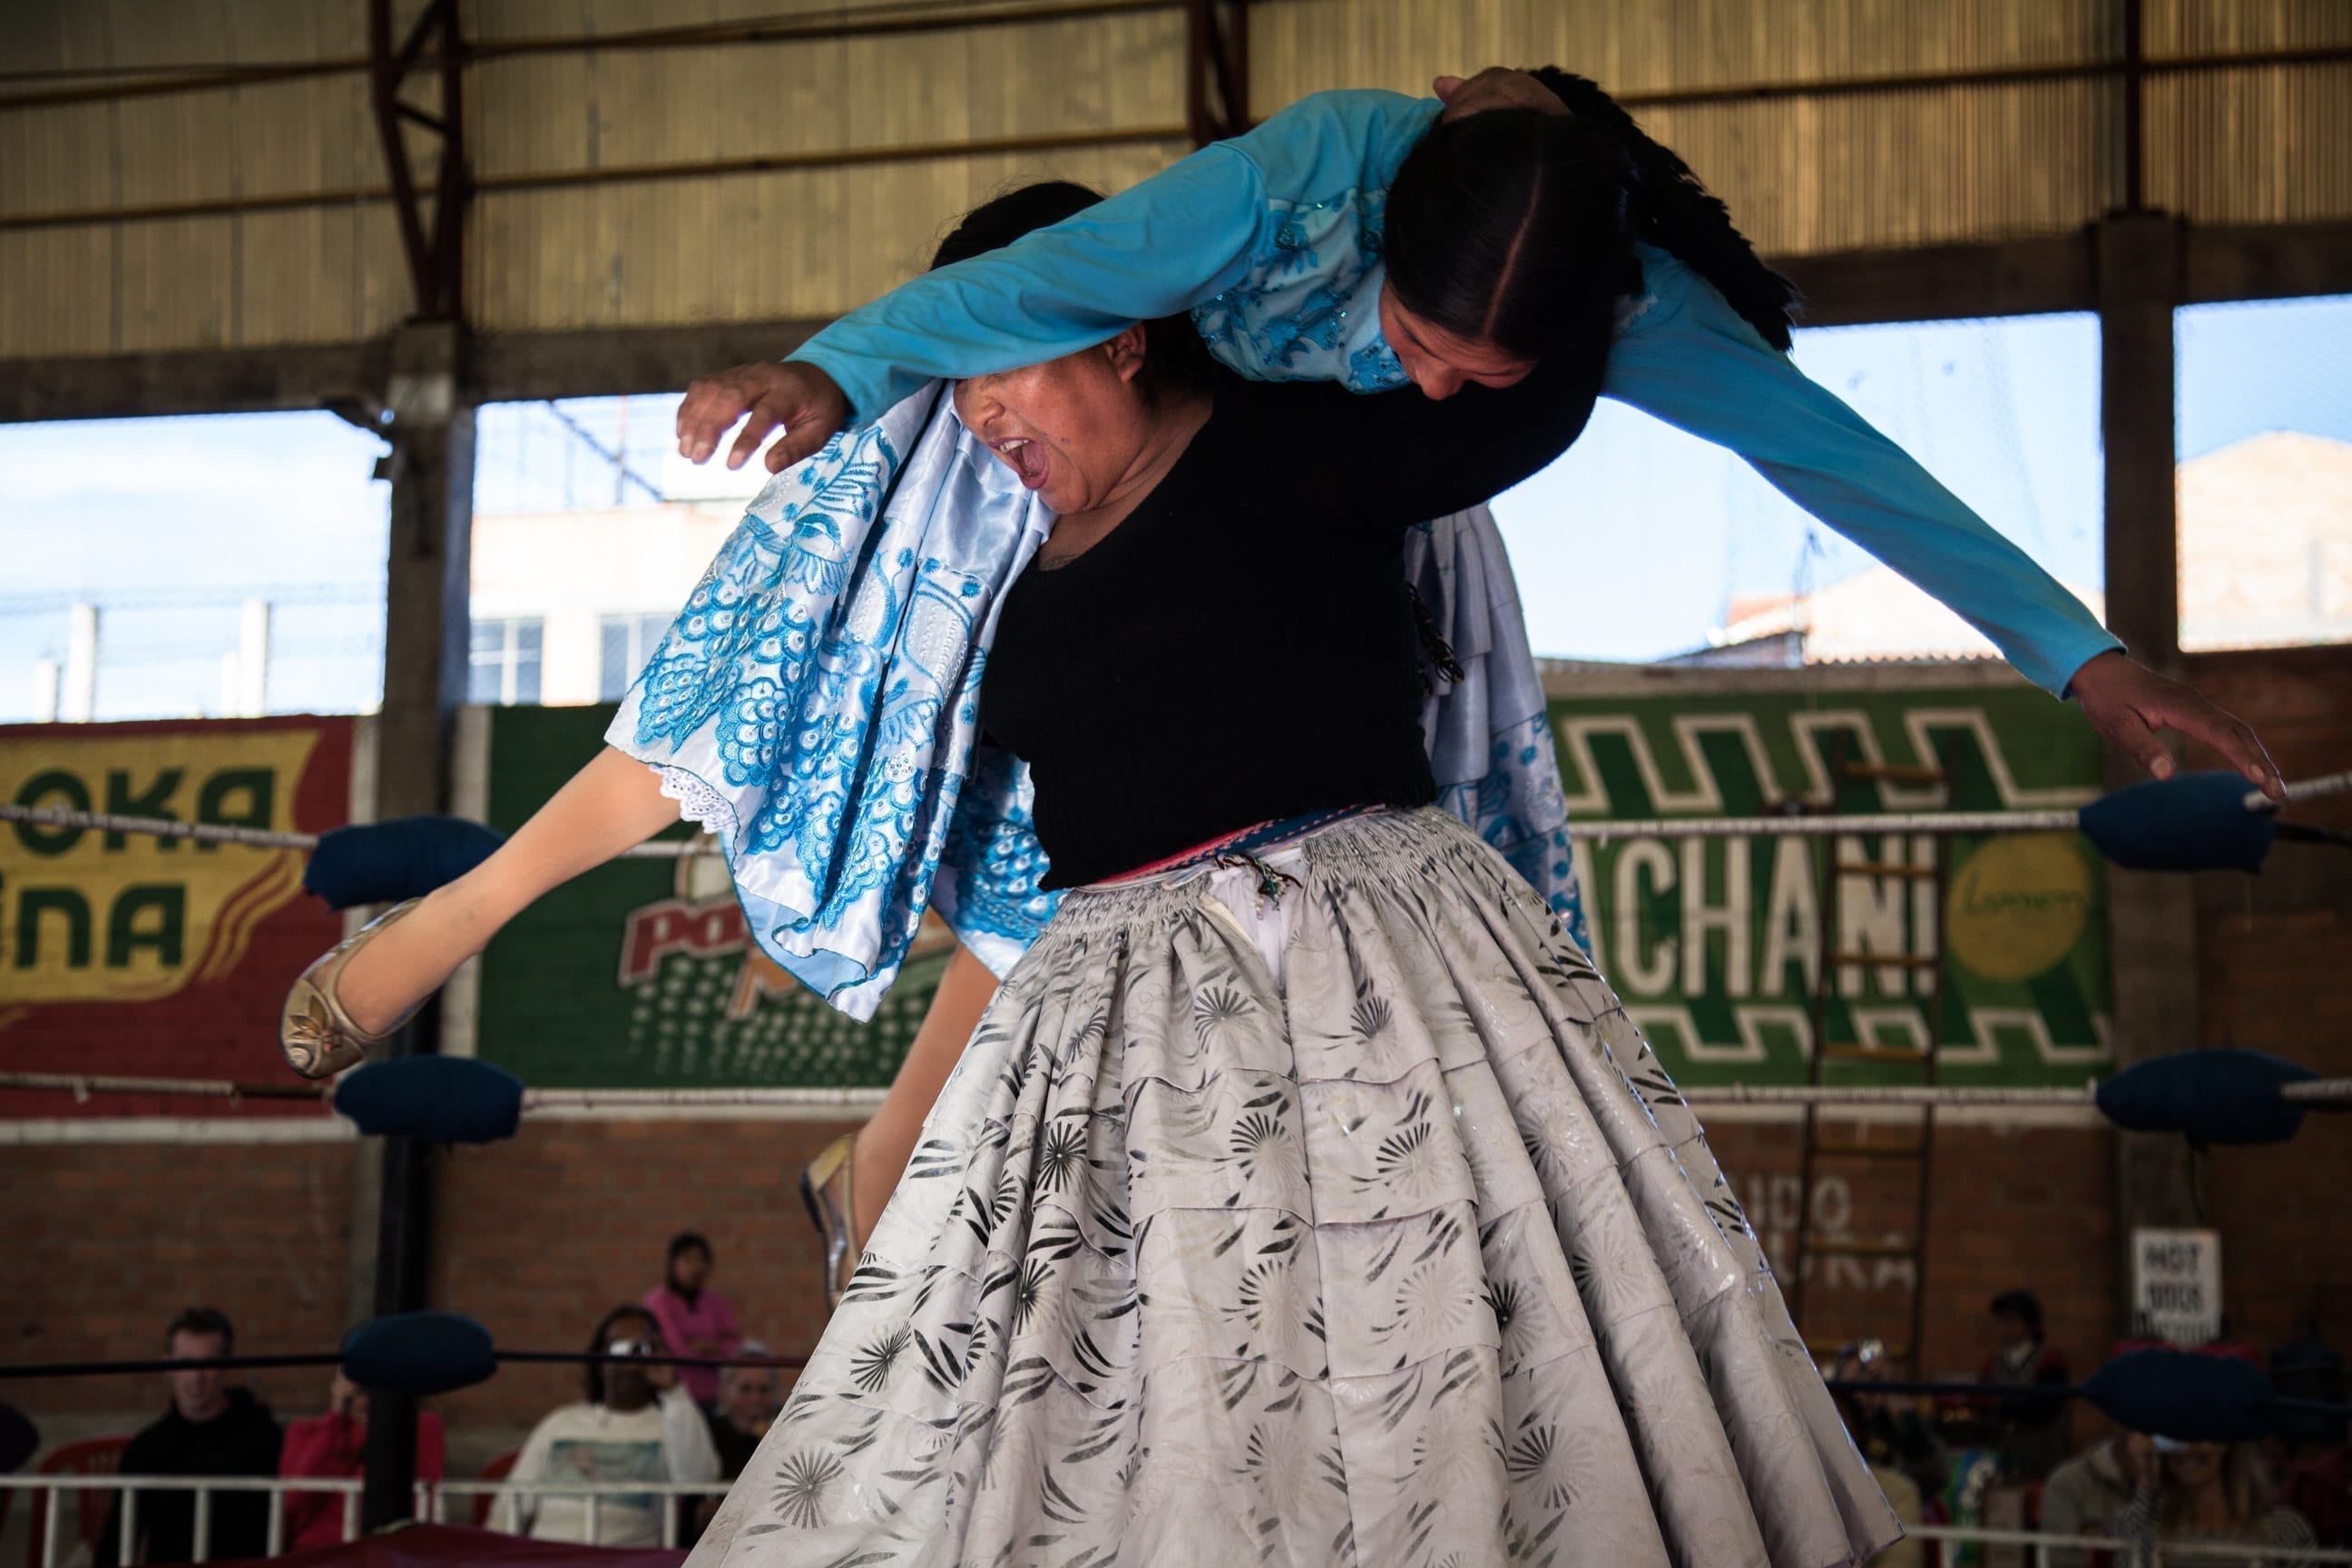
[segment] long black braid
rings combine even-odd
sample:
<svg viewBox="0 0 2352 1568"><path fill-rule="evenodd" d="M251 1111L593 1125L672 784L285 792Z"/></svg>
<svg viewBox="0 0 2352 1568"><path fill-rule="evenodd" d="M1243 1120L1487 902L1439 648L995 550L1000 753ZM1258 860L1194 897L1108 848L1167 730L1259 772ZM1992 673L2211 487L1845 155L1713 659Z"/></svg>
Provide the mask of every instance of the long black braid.
<svg viewBox="0 0 2352 1568"><path fill-rule="evenodd" d="M1633 211L1638 237L1676 257L1707 280L1775 348L1786 352L1791 345L1790 322L1798 297L1794 285L1761 262L1751 242L1737 228L1724 202L1709 193L1682 158L1642 132L1631 115L1592 79L1547 66L1530 72L1567 105L1573 116L1606 125L1621 137L1636 170Z"/></svg>

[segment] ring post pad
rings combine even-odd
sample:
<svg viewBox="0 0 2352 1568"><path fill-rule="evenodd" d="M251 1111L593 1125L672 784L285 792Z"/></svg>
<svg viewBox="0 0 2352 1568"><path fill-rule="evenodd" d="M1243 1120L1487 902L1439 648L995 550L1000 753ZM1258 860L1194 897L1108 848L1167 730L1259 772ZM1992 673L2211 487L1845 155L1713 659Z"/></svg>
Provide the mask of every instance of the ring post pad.
<svg viewBox="0 0 2352 1568"><path fill-rule="evenodd" d="M505 842L502 836L479 823L447 816L421 815L331 829L321 835L306 865L303 887L338 910L373 903L390 903L425 895L472 870Z"/></svg>
<svg viewBox="0 0 2352 1568"><path fill-rule="evenodd" d="M502 1069L474 1058L436 1056L410 1056L365 1065L343 1076L334 1089L334 1108L369 1135L403 1135L437 1143L483 1143L512 1138L519 1125L523 1090L521 1080Z"/></svg>
<svg viewBox="0 0 2352 1568"><path fill-rule="evenodd" d="M2265 1407L2273 1395L2271 1382L2260 1367L2239 1358L2159 1348L2130 1351L2112 1358L2082 1386L2080 1394L2127 1430L2184 1441L2233 1442L2262 1437L2270 1425Z"/></svg>
<svg viewBox="0 0 2352 1568"><path fill-rule="evenodd" d="M2081 808L2077 817L2082 831L2109 861L2127 868L2145 870L2236 869L2250 873L2259 871L2277 833L2273 813L2248 809L2243 803L2251 785L2236 773L2215 770L2184 773L2168 780L2144 782L2110 794Z"/></svg>
<svg viewBox="0 0 2352 1568"><path fill-rule="evenodd" d="M351 1382L369 1389L423 1397L479 1384L496 1373L497 1363L491 1334L473 1318L447 1311L422 1310L377 1318L353 1330L342 1342L342 1373Z"/></svg>
<svg viewBox="0 0 2352 1568"><path fill-rule="evenodd" d="M2312 1068L2267 1054L2231 1047L2183 1050L2137 1063L2109 1077L2097 1087L2095 1097L2100 1110L2116 1126L2129 1131L2183 1133L2197 1145L2275 1143L2290 1141L2299 1130L2306 1106L2279 1098L2282 1086L2317 1078Z"/></svg>

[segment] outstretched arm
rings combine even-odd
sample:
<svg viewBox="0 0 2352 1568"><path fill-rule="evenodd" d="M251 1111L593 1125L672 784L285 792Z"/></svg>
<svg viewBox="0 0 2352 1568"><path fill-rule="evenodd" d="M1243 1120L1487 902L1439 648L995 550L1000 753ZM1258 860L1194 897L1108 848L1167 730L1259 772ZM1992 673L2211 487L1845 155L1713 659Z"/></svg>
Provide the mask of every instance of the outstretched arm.
<svg viewBox="0 0 2352 1568"><path fill-rule="evenodd" d="M728 456L729 467L740 467L780 423L787 433L769 452L765 465L773 473L814 453L845 421L873 419L932 378L961 379L1041 363L1093 346L1140 320L1177 314L1213 296L1243 274L1266 219L1265 194L1258 165L1231 145L1205 148L1135 187L997 250L918 277L830 324L780 365L747 365L695 382L680 408L677 427L681 455L704 461L736 419L751 416Z"/></svg>
<svg viewBox="0 0 2352 1568"><path fill-rule="evenodd" d="M1972 511L1898 447L1761 340L1717 292L1677 261L1645 251L1643 268L1655 300L1612 351L1603 393L1740 454L1783 494L1903 574L1983 632L2019 670L2055 696L2077 698L2101 736L2164 778L2173 768L2155 732L2171 727L2211 745L2252 783L2283 799L2278 773L2250 729L2193 691L2121 658L2122 645L2063 586Z"/></svg>
<svg viewBox="0 0 2352 1568"><path fill-rule="evenodd" d="M1790 500L1902 574L1982 631L2023 674L2055 695L2063 695L2073 674L2095 655L2121 647L2083 605L2015 545L1971 511L1903 450L1764 342L1714 289L1673 258L1645 249L1642 264L1654 300L1612 349L1602 392L1738 454Z"/></svg>

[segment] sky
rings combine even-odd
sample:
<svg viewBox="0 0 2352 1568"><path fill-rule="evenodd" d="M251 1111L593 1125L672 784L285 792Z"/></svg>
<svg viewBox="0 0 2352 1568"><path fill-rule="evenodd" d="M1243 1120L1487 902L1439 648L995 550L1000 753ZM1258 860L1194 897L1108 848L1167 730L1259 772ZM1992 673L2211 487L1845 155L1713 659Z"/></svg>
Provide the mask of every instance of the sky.
<svg viewBox="0 0 2352 1568"><path fill-rule="evenodd" d="M64 658L68 605L85 600L103 606L99 718L173 717L221 710L223 655L236 647L240 602L257 595L274 603L271 710L346 711L373 706L379 693L387 487L370 477L385 444L325 412L0 426L0 723L33 716L35 660ZM1495 503L1510 545L1535 650L1548 656L1644 660L1703 646L1735 598L1823 586L1869 564L1868 557L1782 499L1736 458L1622 405L1605 402L1570 454ZM1853 405L2064 583L2099 587L2101 540L2095 318L2063 315L2000 321L1815 330L1797 333L1797 364ZM2267 430L2287 428L2352 440L2352 298L2194 308L2179 314L2181 457L2191 458ZM617 489L611 452L655 489L679 500L750 495L759 476L683 465L669 442L674 396L489 407L481 412L477 506L485 512L611 506ZM634 504L646 489L624 478L616 492Z"/></svg>

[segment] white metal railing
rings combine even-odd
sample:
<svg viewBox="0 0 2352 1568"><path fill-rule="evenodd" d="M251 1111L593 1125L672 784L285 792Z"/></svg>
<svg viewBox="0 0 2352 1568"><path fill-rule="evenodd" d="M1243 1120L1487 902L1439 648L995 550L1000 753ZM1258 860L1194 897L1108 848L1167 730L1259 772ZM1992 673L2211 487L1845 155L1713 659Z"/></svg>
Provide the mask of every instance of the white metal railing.
<svg viewBox="0 0 2352 1568"><path fill-rule="evenodd" d="M193 1562L209 1561L213 1496L217 1493L268 1493L269 1500L264 1555L276 1558L285 1551L285 1500L289 1494L339 1493L342 1499L341 1540L349 1542L359 1536L362 1479L337 1478L161 1477L140 1475L0 1475L0 1490L26 1492L46 1500L47 1517L41 1555L30 1568L62 1568L72 1549L67 1538L79 1539L76 1517L65 1509L66 1499L92 1491L113 1491L122 1500L118 1522L118 1563L135 1563L140 1492L194 1492ZM588 1544L603 1544L603 1499L661 1497L659 1543L666 1549L680 1545L678 1499L720 1498L728 1489L725 1482L520 1480L500 1479L419 1481L414 1484L414 1516L428 1521L442 1518L442 1499L496 1495L584 1499Z"/></svg>
<svg viewBox="0 0 2352 1568"><path fill-rule="evenodd" d="M666 1549L679 1546L679 1500L717 1499L726 1494L730 1482L625 1481L585 1483L564 1481L515 1481L511 1479L452 1479L419 1484L420 1491L429 1494L419 1516L437 1517L440 1497L502 1496L584 1498L588 1544L602 1544L601 1500L609 1496L659 1497L667 1500L660 1511L659 1544Z"/></svg>
<svg viewBox="0 0 2352 1568"><path fill-rule="evenodd" d="M47 1497L47 1519L41 1558L31 1568L61 1568L69 1552L63 1503L69 1495L106 1489L121 1495L118 1562L133 1563L139 1492L189 1491L194 1493L194 1562L207 1561L212 1494L265 1492L270 1497L265 1554L275 1558L284 1551L285 1500L289 1493L334 1493L342 1496L342 1540L358 1537L362 1481L357 1479L26 1475L0 1475L0 1489ZM2271 1564L2352 1564L2352 1550L2289 1548L2253 1543L2185 1542L2137 1544L2109 1536L2071 1535L1961 1524L1917 1524L1906 1527L1913 1539L2030 1549L2034 1568L2048 1568L2053 1549L2103 1552L2116 1568L2157 1568L2190 1564L2262 1568ZM417 1481L413 1489L415 1517L431 1521L442 1517L442 1500L489 1496L583 1498L589 1545L602 1544L602 1499L662 1497L658 1543L667 1550L680 1545L680 1500L719 1498L727 1489L727 1482L520 1480L506 1479Z"/></svg>
<svg viewBox="0 0 2352 1568"><path fill-rule="evenodd" d="M2252 1542L2185 1542L2138 1543L2109 1536L2073 1535L1962 1524L1916 1524L1906 1526L1911 1539L2032 1549L2032 1568L2051 1568L2053 1550L2104 1553L2115 1568L2164 1568L2172 1565L2202 1564L2221 1568L2264 1568L2271 1564L2306 1563L2352 1564L2352 1550L2279 1547Z"/></svg>

